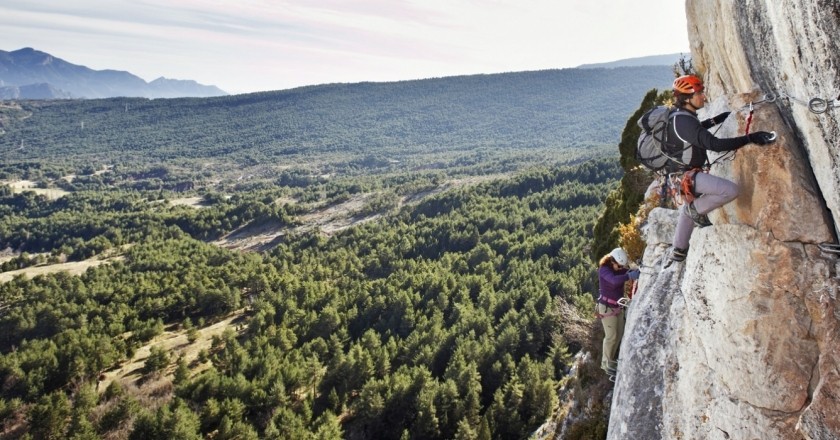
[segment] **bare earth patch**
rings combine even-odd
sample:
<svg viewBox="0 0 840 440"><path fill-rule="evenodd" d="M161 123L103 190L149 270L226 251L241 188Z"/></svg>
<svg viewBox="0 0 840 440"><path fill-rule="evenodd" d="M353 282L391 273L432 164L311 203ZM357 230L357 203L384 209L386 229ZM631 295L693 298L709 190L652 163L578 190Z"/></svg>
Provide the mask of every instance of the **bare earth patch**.
<svg viewBox="0 0 840 440"><path fill-rule="evenodd" d="M61 263L48 265L30 267L22 269L0 273L0 283L4 283L10 281L17 275L23 275L28 278L32 278L38 275L59 272L67 272L72 275L79 275L84 273L88 269L108 262L113 259L106 259L102 260L96 259L85 260L85 261ZM118 259L123 257L114 257Z"/></svg>
<svg viewBox="0 0 840 440"><path fill-rule="evenodd" d="M247 225L231 233L214 243L225 248L246 251L264 251L272 248L286 235L311 231L316 229L325 236L329 236L355 225L374 220L382 216L382 212L362 217L354 216L373 194L369 193L354 195L344 202L323 207L316 207L310 212L299 217L300 225L292 228L276 223L268 223L255 226ZM399 202L399 206L415 204L427 198L454 188L477 184L482 182L500 179L507 176L500 174L499 175L477 176L451 180L433 189L405 196ZM291 199L281 199L276 203L296 203Z"/></svg>
<svg viewBox="0 0 840 440"><path fill-rule="evenodd" d="M123 388L142 388L142 370L153 346L158 346L166 350L170 355L171 364L167 371L168 376L173 373L177 359L182 355L188 365L196 361L200 352L211 348L213 336L221 335L228 328L234 325L244 317L244 308L227 316L222 320L198 330L198 337L194 343L189 343L186 330L170 328L137 350L132 359L123 363L117 368L107 371L100 376L97 389L101 392L105 391L112 381L119 381ZM190 368L192 374L199 372L208 366L207 365Z"/></svg>
<svg viewBox="0 0 840 440"><path fill-rule="evenodd" d="M188 206L196 208L203 208L202 202L204 197L196 196L194 197L188 197L171 200L170 202L172 206L181 205Z"/></svg>
<svg viewBox="0 0 840 440"><path fill-rule="evenodd" d="M289 234L302 233L318 228L320 232L326 235L331 235L350 226L371 220L379 215L370 216L363 218L355 218L351 214L362 208L370 194L353 196L345 202L318 208L300 217L301 225L292 228L273 222L257 225L247 225L231 233L214 243L220 246L231 249L254 251L262 251L272 248L278 240Z"/></svg>
<svg viewBox="0 0 840 440"><path fill-rule="evenodd" d="M20 180L18 181L6 181L1 183L9 185L14 193L21 193L27 191L31 191L45 196L52 200L57 199L69 193L65 190L54 188L37 188L36 182L25 180Z"/></svg>

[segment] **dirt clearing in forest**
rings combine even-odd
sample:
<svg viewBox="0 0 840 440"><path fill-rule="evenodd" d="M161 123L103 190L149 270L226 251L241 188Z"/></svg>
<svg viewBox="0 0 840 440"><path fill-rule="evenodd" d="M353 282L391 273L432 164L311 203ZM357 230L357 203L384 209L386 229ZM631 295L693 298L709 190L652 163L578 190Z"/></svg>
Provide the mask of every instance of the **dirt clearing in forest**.
<svg viewBox="0 0 840 440"><path fill-rule="evenodd" d="M268 223L260 225L247 225L231 233L214 243L224 248L251 251L263 251L273 248L285 235L302 233L316 229L325 236L330 236L350 227L380 218L385 213L381 212L363 216L356 215L366 206L367 201L375 195L375 193L351 195L347 201L326 206L316 206L309 212L298 217L300 225L293 227L284 226L278 223ZM507 175L499 175L477 176L451 180L431 189L401 197L398 203L399 207L418 203L427 198L451 189L504 178Z"/></svg>
<svg viewBox="0 0 840 440"><path fill-rule="evenodd" d="M89 260L74 262L61 263L31 267L0 273L0 283L8 282L18 275L23 275L28 278L32 278L38 275L59 272L66 272L72 275L78 275L82 274L90 268L109 262L114 259L106 259L102 260L94 258ZM118 259L123 257L113 257Z"/></svg>
<svg viewBox="0 0 840 440"><path fill-rule="evenodd" d="M99 377L98 388L99 392L104 392L112 381L119 381L124 388L135 386L142 389L143 368L153 346L159 346L169 353L170 364L166 371L166 375L171 375L174 371L178 358L182 355L190 368L191 374L195 374L207 367L190 365L197 361L200 352L211 348L213 336L221 335L225 330L238 324L244 317L244 310L238 310L219 321L202 328L197 328L198 336L194 343L189 342L186 331L179 325L173 325L137 350L132 359L124 362L117 368L105 372Z"/></svg>

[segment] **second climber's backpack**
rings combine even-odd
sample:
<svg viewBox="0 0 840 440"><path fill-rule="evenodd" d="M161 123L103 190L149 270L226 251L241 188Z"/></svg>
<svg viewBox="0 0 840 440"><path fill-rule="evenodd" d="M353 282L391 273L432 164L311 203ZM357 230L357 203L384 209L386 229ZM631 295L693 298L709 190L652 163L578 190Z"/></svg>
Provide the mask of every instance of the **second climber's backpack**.
<svg viewBox="0 0 840 440"><path fill-rule="evenodd" d="M638 140L636 151L636 159L643 165L653 171L673 171L684 166L679 157L686 148L676 143L668 142L669 126L677 113L692 114L686 111L665 106L657 106L643 114L636 124L643 130Z"/></svg>

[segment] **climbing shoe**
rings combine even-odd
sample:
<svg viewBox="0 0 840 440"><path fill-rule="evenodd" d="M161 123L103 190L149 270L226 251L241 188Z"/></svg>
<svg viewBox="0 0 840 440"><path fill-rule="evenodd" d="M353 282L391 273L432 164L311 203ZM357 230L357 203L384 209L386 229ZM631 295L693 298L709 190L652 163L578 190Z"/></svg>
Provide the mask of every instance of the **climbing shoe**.
<svg viewBox="0 0 840 440"><path fill-rule="evenodd" d="M673 261L680 262L684 261L687 255L688 249L677 248L673 248L670 259Z"/></svg>
<svg viewBox="0 0 840 440"><path fill-rule="evenodd" d="M711 226L712 224L708 218L706 214L699 214L696 209L693 202L685 205L684 206L687 215L693 220L696 225L702 228L703 227Z"/></svg>

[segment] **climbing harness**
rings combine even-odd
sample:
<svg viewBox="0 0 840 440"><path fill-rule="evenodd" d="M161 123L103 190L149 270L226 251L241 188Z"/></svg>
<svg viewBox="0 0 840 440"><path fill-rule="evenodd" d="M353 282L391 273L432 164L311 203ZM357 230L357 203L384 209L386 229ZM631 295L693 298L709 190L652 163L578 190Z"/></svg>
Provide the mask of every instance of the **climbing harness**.
<svg viewBox="0 0 840 440"><path fill-rule="evenodd" d="M675 172L668 175L667 181L668 189L668 193L672 198L676 206L681 206L683 203L681 188L681 181L683 173L681 172Z"/></svg>
<svg viewBox="0 0 840 440"><path fill-rule="evenodd" d="M709 168L712 164L710 164L703 168L694 168L690 170L671 173L666 175L660 184L660 206L665 206L666 200L669 196L673 200L676 207L682 206L683 204L693 202L696 197L694 190L694 184L697 172L708 172Z"/></svg>
<svg viewBox="0 0 840 440"><path fill-rule="evenodd" d="M706 172L699 168L694 168L685 172L684 171L680 184L685 203L691 203L695 200L696 196L694 190L696 175L699 172Z"/></svg>
<svg viewBox="0 0 840 440"><path fill-rule="evenodd" d="M606 306L612 310L608 313L602 314L598 313L596 308L596 316L598 319L602 319L619 315L622 311L625 306L624 304L623 306L621 300L617 301L601 295L600 294L597 302Z"/></svg>
<svg viewBox="0 0 840 440"><path fill-rule="evenodd" d="M596 314L597 319L602 319L617 316L622 312L622 309L623 308L619 307L614 310L608 313L603 314L599 313L596 310L595 316Z"/></svg>
<svg viewBox="0 0 840 440"><path fill-rule="evenodd" d="M681 183L682 172L674 172L660 177L660 206L665 208L667 199L669 198L674 201L675 206L679 206L683 203L680 189L681 187Z"/></svg>
<svg viewBox="0 0 840 440"><path fill-rule="evenodd" d="M664 175L660 175L658 178L659 181L660 197L659 203L661 207L666 207L668 198L674 201L674 205L679 206L682 202L678 182L682 172L675 172Z"/></svg>

